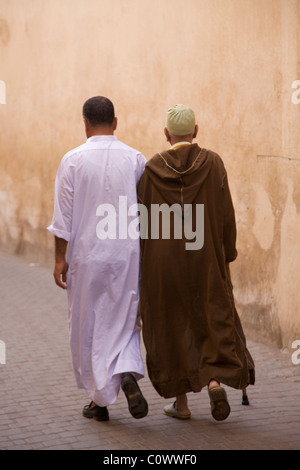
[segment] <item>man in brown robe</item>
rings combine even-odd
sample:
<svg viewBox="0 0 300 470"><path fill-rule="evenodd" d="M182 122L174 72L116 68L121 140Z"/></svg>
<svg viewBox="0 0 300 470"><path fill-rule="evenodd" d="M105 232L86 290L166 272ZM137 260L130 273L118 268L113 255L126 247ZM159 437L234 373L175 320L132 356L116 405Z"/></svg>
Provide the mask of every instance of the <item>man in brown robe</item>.
<svg viewBox="0 0 300 470"><path fill-rule="evenodd" d="M187 392L200 392L203 387L208 386L212 416L217 420L225 420L231 411L223 384L241 390L254 383L254 362L246 346L245 336L235 306L228 264L237 258L235 215L227 179L227 175L222 159L214 152L200 147L193 141L198 131L193 110L182 105L176 105L168 110L165 135L172 148L155 155L147 164L138 186L138 199L141 206L141 271L140 302L147 366L150 380L158 393L165 398L176 397L176 401L163 409L166 414L178 418L189 418L191 414L188 407Z"/></svg>

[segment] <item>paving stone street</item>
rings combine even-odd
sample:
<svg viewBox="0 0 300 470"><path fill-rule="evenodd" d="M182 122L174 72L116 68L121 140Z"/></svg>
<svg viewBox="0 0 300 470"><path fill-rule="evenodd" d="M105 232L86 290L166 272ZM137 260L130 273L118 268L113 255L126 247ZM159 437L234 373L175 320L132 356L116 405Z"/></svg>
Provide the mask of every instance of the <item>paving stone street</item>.
<svg viewBox="0 0 300 470"><path fill-rule="evenodd" d="M207 390L188 396L192 415L190 420L177 420L164 415L162 409L167 402L156 393L147 376L139 382L149 405L149 414L145 419L136 420L129 414L126 400L122 392L115 403L109 408L111 420L102 423L82 417L82 407L89 402L83 390L77 390L72 369L69 349L66 304L66 292L61 290L54 284L51 269L21 258L1 253L0 337L2 350L2 362L0 366L0 450L154 450L300 450L300 365L293 364L290 353L248 340L248 347L256 361L256 385L248 389L250 406L241 406L241 391L226 388L232 410L228 420L218 423L211 418Z"/></svg>

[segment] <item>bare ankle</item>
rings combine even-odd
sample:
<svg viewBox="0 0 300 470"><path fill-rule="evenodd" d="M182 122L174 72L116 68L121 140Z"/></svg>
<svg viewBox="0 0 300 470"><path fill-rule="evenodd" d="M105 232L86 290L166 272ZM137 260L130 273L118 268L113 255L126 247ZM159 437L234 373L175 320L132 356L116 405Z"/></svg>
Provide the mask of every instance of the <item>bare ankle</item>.
<svg viewBox="0 0 300 470"><path fill-rule="evenodd" d="M213 379L210 379L209 383L208 384L208 389L212 389L211 388L220 386L220 384L217 380Z"/></svg>
<svg viewBox="0 0 300 470"><path fill-rule="evenodd" d="M183 395L177 396L176 399L175 406L177 410L178 411L184 413L189 412L187 397L184 393Z"/></svg>

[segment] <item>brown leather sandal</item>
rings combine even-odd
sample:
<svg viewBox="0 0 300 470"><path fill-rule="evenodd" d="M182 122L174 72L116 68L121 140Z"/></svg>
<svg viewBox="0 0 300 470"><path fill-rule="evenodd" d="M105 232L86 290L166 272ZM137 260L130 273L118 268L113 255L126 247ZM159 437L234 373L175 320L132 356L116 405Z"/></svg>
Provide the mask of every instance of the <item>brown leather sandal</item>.
<svg viewBox="0 0 300 470"><path fill-rule="evenodd" d="M214 419L218 421L223 421L229 416L231 409L228 402L227 397L226 391L220 386L215 386L208 390L209 395L210 399L211 409L211 413Z"/></svg>
<svg viewBox="0 0 300 470"><path fill-rule="evenodd" d="M122 373L121 387L126 397L128 404L128 408L131 414L134 418L138 419L142 418L146 416L148 412L148 406L147 402L144 397L133 374L129 373Z"/></svg>

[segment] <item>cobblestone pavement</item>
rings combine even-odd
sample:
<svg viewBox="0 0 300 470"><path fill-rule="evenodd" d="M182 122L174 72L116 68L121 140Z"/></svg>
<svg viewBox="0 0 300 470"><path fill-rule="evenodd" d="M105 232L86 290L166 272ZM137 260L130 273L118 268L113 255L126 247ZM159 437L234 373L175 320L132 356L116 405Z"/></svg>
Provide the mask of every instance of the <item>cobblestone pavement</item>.
<svg viewBox="0 0 300 470"><path fill-rule="evenodd" d="M250 406L241 406L241 392L227 388L232 411L228 419L223 422L215 422L210 414L208 395L206 389L198 394L189 394L189 400L192 416L191 420L181 421L166 416L161 412L166 401L156 394L147 376L139 383L149 403L149 414L145 419L136 420L129 414L125 397L121 391L116 403L110 407L110 421L102 423L84 418L81 413L83 407L88 401L83 391L76 388L70 358L66 312L66 293L54 285L51 269L2 253L0 257L1 266L0 335L3 362L3 344L5 343L5 363L0 364L0 450L7 450L124 450L296 450L300 450L300 366L292 363L291 354L248 340L248 346L256 362L256 385L248 390Z"/></svg>

